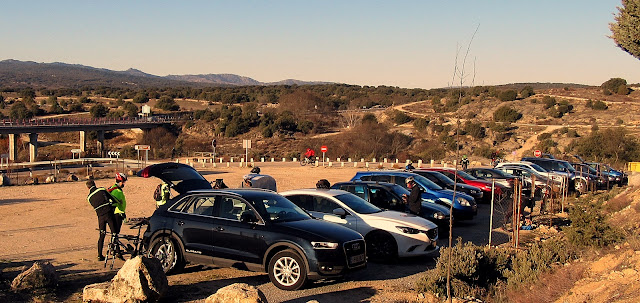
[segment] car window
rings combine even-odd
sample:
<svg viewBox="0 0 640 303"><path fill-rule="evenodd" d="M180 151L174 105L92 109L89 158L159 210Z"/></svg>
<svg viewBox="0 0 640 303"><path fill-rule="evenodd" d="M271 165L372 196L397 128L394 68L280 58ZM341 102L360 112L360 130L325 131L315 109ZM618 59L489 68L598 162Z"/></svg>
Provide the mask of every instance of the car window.
<svg viewBox="0 0 640 303"><path fill-rule="evenodd" d="M240 221L240 215L245 211L252 211L251 207L245 202L235 197L224 196L220 196L219 200L219 204L218 211L216 217L233 220L236 221Z"/></svg>
<svg viewBox="0 0 640 303"><path fill-rule="evenodd" d="M339 208L341 208L338 204L324 197L314 196L316 197L313 197L314 210L318 212L330 214L332 214L334 209Z"/></svg>
<svg viewBox="0 0 640 303"><path fill-rule="evenodd" d="M182 199L173 205L170 209L170 211L181 212L184 207L190 203L192 199L190 198L186 198Z"/></svg>
<svg viewBox="0 0 640 303"><path fill-rule="evenodd" d="M252 198L252 203L259 205L263 205L267 214L268 221L277 222L294 221L310 219L312 218L294 200L297 200L303 204L311 204L305 195L291 196L286 198L282 196L273 194L275 195L256 197Z"/></svg>
<svg viewBox="0 0 640 303"><path fill-rule="evenodd" d="M190 203L180 210L180 212L188 214L192 214L208 216L213 216L214 210L214 203L215 197L200 196L192 199Z"/></svg>
<svg viewBox="0 0 640 303"><path fill-rule="evenodd" d="M357 213L366 214L381 212L382 210L374 205L364 200L359 197L352 194L343 194L334 197L343 202L347 206Z"/></svg>

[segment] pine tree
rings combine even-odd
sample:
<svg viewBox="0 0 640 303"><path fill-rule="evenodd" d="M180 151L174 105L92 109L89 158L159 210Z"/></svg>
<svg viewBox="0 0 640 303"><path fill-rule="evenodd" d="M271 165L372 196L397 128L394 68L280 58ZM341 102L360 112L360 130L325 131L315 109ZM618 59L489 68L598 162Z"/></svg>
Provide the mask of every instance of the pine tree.
<svg viewBox="0 0 640 303"><path fill-rule="evenodd" d="M610 23L609 26L613 34L611 37L617 45L626 52L640 60L640 0L622 0L622 7L618 7L619 13L615 17L616 22Z"/></svg>

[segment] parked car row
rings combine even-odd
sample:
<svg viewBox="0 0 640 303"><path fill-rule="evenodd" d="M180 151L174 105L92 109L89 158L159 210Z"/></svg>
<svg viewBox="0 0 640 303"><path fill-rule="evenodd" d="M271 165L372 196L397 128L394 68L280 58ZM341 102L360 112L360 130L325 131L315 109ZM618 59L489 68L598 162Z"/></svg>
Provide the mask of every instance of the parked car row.
<svg viewBox="0 0 640 303"><path fill-rule="evenodd" d="M177 163L164 163L148 166L137 174L142 177L156 177L171 185L178 195L157 209L150 218L148 227L144 234L143 242L153 256L160 260L164 270L170 272L179 270L187 263L208 264L267 272L272 283L279 288L286 290L300 289L309 280L325 279L344 276L347 272L365 267L368 257L374 260L388 260L395 257L424 256L437 253L438 226L427 219L402 212L388 210L375 206L359 196L340 189L305 189L289 191L279 194L271 190L251 188L223 189L212 189L211 184L191 166ZM441 207L432 214L433 218L448 219L448 209ZM394 200L382 202L390 205L401 203L395 195ZM377 202L375 195L383 191L373 189L368 192Z"/></svg>

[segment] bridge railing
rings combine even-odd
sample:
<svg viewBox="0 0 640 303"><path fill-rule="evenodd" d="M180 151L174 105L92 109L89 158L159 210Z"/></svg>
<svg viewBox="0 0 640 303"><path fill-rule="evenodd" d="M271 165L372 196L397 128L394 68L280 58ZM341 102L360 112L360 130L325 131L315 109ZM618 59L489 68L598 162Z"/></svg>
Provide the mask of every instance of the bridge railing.
<svg viewBox="0 0 640 303"><path fill-rule="evenodd" d="M144 117L130 117L108 118L86 118L82 119L74 118L59 118L21 119L6 119L0 120L0 126L8 127L25 126L58 126L81 125L91 125L138 124L151 124L176 122L184 119L188 119L192 116L190 112L175 114L167 115L160 115Z"/></svg>

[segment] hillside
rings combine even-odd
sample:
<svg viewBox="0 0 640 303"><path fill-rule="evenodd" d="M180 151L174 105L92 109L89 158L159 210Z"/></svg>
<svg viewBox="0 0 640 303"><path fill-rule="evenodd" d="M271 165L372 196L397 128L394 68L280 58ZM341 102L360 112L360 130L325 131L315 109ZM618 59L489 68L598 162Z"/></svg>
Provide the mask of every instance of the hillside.
<svg viewBox="0 0 640 303"><path fill-rule="evenodd" d="M9 60L0 61L0 87L11 88L21 88L26 87L56 89L56 88L64 88L101 87L99 86L134 88L190 86L194 87L211 86L240 86L263 85L303 85L318 84L323 82L312 82L290 79L269 83L261 82L248 77L230 74L180 75L159 76L146 73L132 68L125 71L118 71L81 65L56 62L52 63L40 63L28 61Z"/></svg>

